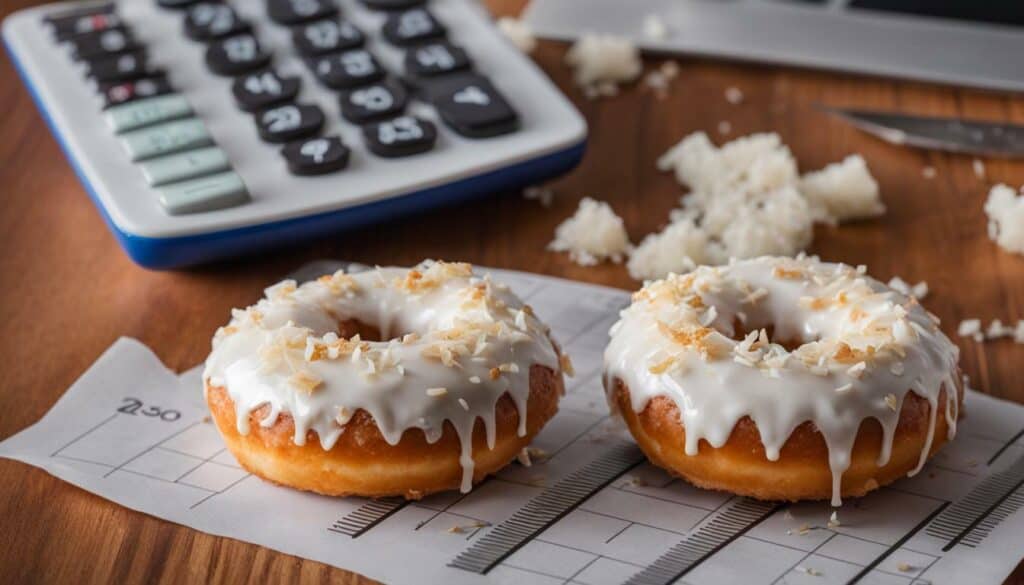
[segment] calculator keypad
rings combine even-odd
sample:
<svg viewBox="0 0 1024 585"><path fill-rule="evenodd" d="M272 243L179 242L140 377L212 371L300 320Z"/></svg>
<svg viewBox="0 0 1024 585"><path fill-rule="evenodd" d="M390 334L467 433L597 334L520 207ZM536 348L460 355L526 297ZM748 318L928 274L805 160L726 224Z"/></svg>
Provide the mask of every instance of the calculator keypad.
<svg viewBox="0 0 1024 585"><path fill-rule="evenodd" d="M447 39L446 27L418 0L361 0L368 9L381 11L379 31L362 30L340 13L335 0L263 0L270 22L289 28L294 51L323 86L335 91L344 121L360 127L366 152L385 158L407 157L431 151L438 141L438 128L429 119L405 113L415 87L415 99L432 106L444 124L462 136L481 138L513 131L519 126L517 113L485 77L473 72L473 60L466 50ZM149 62L147 50L110 3L70 11L46 20L58 41L68 44L73 59L84 62L83 69L102 95L106 121L148 184L157 189L159 204L171 215L211 211L245 203L250 199L244 182L184 95L177 93L163 71ZM313 177L346 169L353 152L338 135L320 135L328 120L318 104L296 102L302 92L301 79L270 66L274 56L257 39L259 23L241 16L229 3L212 0L152 0L164 8L180 11L182 35L205 46L205 65L212 74L232 78L230 88L238 108L251 113L256 132L266 143L279 144L283 164L293 175ZM401 55L402 71L388 71L367 47L367 34L377 34Z"/></svg>

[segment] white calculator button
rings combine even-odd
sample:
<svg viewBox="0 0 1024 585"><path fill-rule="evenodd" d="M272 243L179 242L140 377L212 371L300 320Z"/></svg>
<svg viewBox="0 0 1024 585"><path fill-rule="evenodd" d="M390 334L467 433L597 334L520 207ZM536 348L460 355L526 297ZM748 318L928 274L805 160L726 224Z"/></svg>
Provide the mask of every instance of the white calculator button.
<svg viewBox="0 0 1024 585"><path fill-rule="evenodd" d="M202 121L196 118L191 118L183 120L169 122L129 132L122 135L122 144L130 156L132 161L139 161L163 155L208 145L212 143L212 139L205 125Z"/></svg>
<svg viewBox="0 0 1024 585"><path fill-rule="evenodd" d="M211 146L181 153L164 156L141 163L140 167L148 183L152 186L158 186L203 176L218 172L229 170L230 166L226 153L221 149L215 146Z"/></svg>
<svg viewBox="0 0 1024 585"><path fill-rule="evenodd" d="M168 94L134 101L109 108L105 114L107 122L114 132L119 133L137 129L157 123L190 116L192 112L192 108L186 99L181 94Z"/></svg>
<svg viewBox="0 0 1024 585"><path fill-rule="evenodd" d="M232 171L177 183L159 189L159 201L164 208L170 215L177 215L216 210L240 205L249 201L247 190L240 176Z"/></svg>

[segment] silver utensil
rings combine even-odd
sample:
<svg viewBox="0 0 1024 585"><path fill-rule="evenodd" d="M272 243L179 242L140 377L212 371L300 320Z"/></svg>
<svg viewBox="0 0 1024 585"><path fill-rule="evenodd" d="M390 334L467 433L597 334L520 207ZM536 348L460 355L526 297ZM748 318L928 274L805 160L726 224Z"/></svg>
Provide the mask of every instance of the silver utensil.
<svg viewBox="0 0 1024 585"><path fill-rule="evenodd" d="M1018 125L951 118L919 116L875 111L822 107L822 110L845 120L860 129L894 144L907 145L923 148L996 157L1024 157L1024 126Z"/></svg>

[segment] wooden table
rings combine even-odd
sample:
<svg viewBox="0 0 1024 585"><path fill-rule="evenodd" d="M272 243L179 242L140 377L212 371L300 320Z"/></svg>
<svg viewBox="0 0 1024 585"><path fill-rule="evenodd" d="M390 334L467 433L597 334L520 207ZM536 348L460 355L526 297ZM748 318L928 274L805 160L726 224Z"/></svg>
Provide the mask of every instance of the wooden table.
<svg viewBox="0 0 1024 585"><path fill-rule="evenodd" d="M872 274L884 280L897 273L912 282L927 280L932 291L924 304L942 318L944 331L953 336L961 318L1024 319L1024 257L1003 252L987 238L983 202L991 183L1024 184L1024 162L985 160L986 178L976 177L969 157L905 149L882 143L814 110L815 104L891 109L922 114L958 115L1024 123L1024 97L785 68L680 58L681 71L664 100L636 86L616 98L588 102L571 83L562 45L543 42L533 57L587 116L590 126L590 146L581 166L552 185L558 196L550 210L510 193L248 258L177 272L150 272L131 263L103 224L6 58L0 62L0 191L0 320L4 333L0 341L0 437L7 437L38 420L77 377L119 336L132 336L149 345L171 368L186 369L205 359L213 329L226 321L231 307L249 305L266 285L309 259L337 258L406 266L426 257L463 260L486 266L525 270L635 289L622 265L582 268L545 249L555 227L585 195L607 200L623 217L634 242L662 226L682 191L670 175L655 172L654 159L686 133L704 129L717 141L756 131L777 131L794 152L802 170L815 169L853 152L863 153L880 185L889 210L881 219L836 228L818 227L812 251L826 259L868 265ZM249 582L282 581L366 583L360 576L249 544L211 536L119 507L23 464L0 459L0 505L5 520L0 535L0 572L6 582ZM962 364L974 387L991 394L1024 402L1024 346L1005 341L982 344L957 339L963 351ZM514 13L521 0L491 0L497 13ZM734 85L746 96L740 105L728 104L722 93ZM34 2L27 0L4 1L0 16ZM732 124L728 137L717 134L720 120ZM926 165L937 169L933 180L921 176ZM1024 567L1019 567L1012 582L1024 582Z"/></svg>

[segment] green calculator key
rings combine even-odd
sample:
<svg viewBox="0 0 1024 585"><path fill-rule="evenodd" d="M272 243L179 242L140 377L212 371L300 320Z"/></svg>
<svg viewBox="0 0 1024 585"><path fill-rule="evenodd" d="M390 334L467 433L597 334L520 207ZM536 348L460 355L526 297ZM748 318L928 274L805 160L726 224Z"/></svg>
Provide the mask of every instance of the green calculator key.
<svg viewBox="0 0 1024 585"><path fill-rule="evenodd" d="M168 122L142 129L132 131L122 135L122 143L133 161L139 161L212 144L212 139L204 123L197 118L189 118L184 120Z"/></svg>
<svg viewBox="0 0 1024 585"><path fill-rule="evenodd" d="M193 112L190 103L180 94L170 94L138 100L109 108L105 114L108 124L117 133L129 131L159 123L191 116Z"/></svg>
<svg viewBox="0 0 1024 585"><path fill-rule="evenodd" d="M140 167L149 185L158 186L203 176L213 173L228 170L230 166L226 153L214 145L180 153L167 155L140 163Z"/></svg>

